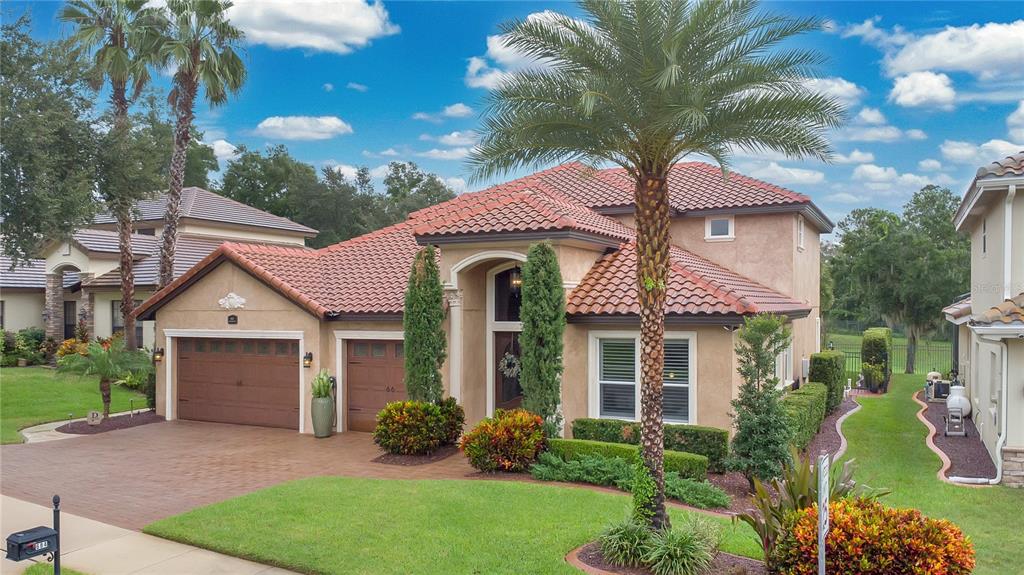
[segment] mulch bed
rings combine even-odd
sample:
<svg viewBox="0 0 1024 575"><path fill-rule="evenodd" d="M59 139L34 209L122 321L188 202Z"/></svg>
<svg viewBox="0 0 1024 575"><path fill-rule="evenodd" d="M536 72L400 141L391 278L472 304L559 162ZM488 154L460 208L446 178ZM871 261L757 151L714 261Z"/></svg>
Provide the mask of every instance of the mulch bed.
<svg viewBox="0 0 1024 575"><path fill-rule="evenodd" d="M753 510L752 495L749 490L749 484L747 480L741 473L735 472L729 472L724 474L708 473L707 480L712 484L726 492L731 497L731 503L728 509L713 509L712 511L735 514L752 511Z"/></svg>
<svg viewBox="0 0 1024 575"><path fill-rule="evenodd" d="M122 415L105 418L99 425L90 425L84 420L66 424L57 428L56 431L63 433L88 435L129 428L164 421L164 417L157 415L155 411L141 411L131 415Z"/></svg>
<svg viewBox="0 0 1024 575"><path fill-rule="evenodd" d="M375 463L403 466L418 466L437 462L452 456L459 451L457 446L451 445L441 447L439 450L427 455L398 455L385 453L372 460Z"/></svg>
<svg viewBox="0 0 1024 575"><path fill-rule="evenodd" d="M925 402L928 406L923 415L937 429L933 439L934 444L950 459L951 466L946 472L946 477L953 477L990 478L995 476L996 468L983 443L972 419L965 419L965 425L966 437L944 435L945 423L943 419L947 412L946 404L942 402ZM922 391L917 391L917 398L923 402Z"/></svg>
<svg viewBox="0 0 1024 575"><path fill-rule="evenodd" d="M836 429L836 423L839 418L856 408L857 404L852 398L848 397L838 406L834 412L825 418L820 428L818 433L812 440L807 448L807 454L815 458L820 455L826 453L834 455L841 445L841 438L839 433Z"/></svg>
<svg viewBox="0 0 1024 575"><path fill-rule="evenodd" d="M767 571L763 562L722 552L720 552L716 557L709 572L716 575L766 575ZM650 575L651 571L644 568L638 568L622 567L610 564L604 560L597 542L593 542L583 547L578 554L578 558L585 564L592 567L621 575Z"/></svg>

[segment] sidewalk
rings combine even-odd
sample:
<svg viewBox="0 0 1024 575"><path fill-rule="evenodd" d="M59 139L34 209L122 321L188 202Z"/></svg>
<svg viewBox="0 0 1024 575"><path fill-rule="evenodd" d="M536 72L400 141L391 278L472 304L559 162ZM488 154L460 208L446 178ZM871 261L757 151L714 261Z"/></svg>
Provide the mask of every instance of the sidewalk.
<svg viewBox="0 0 1024 575"><path fill-rule="evenodd" d="M72 568L90 575L144 574L149 575L222 574L227 575L287 575L291 572L170 541L62 512L61 517L62 566ZM7 496L0 496L0 527L4 538L15 532L37 526L52 526L52 509L26 502ZM0 575L19 574L31 565L30 560L17 563L3 559L0 563Z"/></svg>

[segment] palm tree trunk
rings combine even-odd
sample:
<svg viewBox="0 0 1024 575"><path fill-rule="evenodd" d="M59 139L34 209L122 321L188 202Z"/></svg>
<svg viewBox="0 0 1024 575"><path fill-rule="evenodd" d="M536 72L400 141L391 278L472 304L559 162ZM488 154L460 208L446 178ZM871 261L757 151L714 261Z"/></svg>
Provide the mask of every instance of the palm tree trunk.
<svg viewBox="0 0 1024 575"><path fill-rule="evenodd" d="M161 244L159 279L158 290L173 281L177 228L180 217L180 205L187 150L190 142L194 100L196 95L196 87L193 82L190 86L183 86L178 97L176 108L177 113L174 146L170 169L170 178Z"/></svg>
<svg viewBox="0 0 1024 575"><path fill-rule="evenodd" d="M641 443L643 460L657 486L657 491L652 503L652 527L659 530L671 528L665 506L664 477L663 378L664 340L664 312L669 252L669 210L665 176L646 172L636 187L637 265L637 284L640 306L641 410Z"/></svg>
<svg viewBox="0 0 1024 575"><path fill-rule="evenodd" d="M120 309L123 319L122 323L123 327L126 349L133 350L138 347L135 331L135 320L132 314L134 307L134 278L131 236L133 223L130 210L122 210L117 215L117 227L120 257L121 300Z"/></svg>
<svg viewBox="0 0 1024 575"><path fill-rule="evenodd" d="M108 418L110 414L111 392L111 381L106 378L100 378L100 388L103 404L103 411L104 419Z"/></svg>

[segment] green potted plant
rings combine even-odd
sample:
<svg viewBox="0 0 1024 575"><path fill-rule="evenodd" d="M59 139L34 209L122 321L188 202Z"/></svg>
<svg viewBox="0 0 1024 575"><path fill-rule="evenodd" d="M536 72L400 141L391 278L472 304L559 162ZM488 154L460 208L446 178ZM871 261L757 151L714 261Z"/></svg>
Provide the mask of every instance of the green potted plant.
<svg viewBox="0 0 1024 575"><path fill-rule="evenodd" d="M311 413L315 438L329 437L332 433L335 409L332 393L332 379L326 369L321 369L312 382L312 400Z"/></svg>

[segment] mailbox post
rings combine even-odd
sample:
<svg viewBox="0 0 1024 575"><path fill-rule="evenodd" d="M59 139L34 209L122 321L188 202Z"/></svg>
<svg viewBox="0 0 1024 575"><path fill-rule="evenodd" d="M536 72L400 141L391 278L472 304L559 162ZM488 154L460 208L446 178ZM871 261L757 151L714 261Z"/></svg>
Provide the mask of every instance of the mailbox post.
<svg viewBox="0 0 1024 575"><path fill-rule="evenodd" d="M6 558L13 561L21 561L49 553L54 563L54 575L60 575L60 540L59 536L60 522L59 496L55 495L53 499L53 528L41 526L18 532L6 537Z"/></svg>

